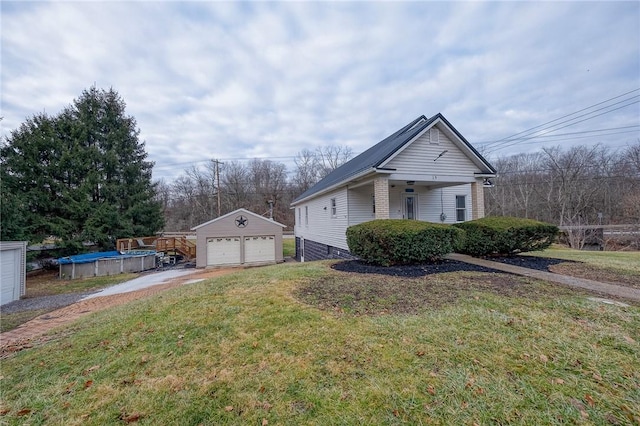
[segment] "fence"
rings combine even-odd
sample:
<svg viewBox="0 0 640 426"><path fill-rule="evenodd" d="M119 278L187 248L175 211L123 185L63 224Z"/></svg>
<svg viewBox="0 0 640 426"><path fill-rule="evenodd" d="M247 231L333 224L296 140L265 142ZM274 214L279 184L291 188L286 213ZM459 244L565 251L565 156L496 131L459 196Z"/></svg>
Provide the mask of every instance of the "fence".
<svg viewBox="0 0 640 426"><path fill-rule="evenodd" d="M560 226L560 242L568 244L571 248L593 250L640 250L640 224L625 224L623 225L590 225Z"/></svg>

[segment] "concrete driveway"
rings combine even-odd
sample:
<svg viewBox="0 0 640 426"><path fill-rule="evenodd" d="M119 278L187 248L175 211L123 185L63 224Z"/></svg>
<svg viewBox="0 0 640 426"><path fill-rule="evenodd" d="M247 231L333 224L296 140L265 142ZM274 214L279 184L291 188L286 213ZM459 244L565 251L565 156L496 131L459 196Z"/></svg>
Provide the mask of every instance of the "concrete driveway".
<svg viewBox="0 0 640 426"><path fill-rule="evenodd" d="M171 280L193 274L197 272L201 272L201 270L191 269L174 269L170 270L148 273L134 279L106 288L84 297L80 300L85 300L93 298L118 294L141 290L152 286L164 283Z"/></svg>

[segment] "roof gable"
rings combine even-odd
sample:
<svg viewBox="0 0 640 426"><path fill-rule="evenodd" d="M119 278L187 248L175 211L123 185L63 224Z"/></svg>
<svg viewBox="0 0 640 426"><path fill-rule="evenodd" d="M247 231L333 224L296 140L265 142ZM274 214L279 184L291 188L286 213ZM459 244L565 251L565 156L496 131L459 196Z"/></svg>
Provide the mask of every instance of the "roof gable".
<svg viewBox="0 0 640 426"><path fill-rule="evenodd" d="M192 232L198 229L211 224L215 222L223 220L231 216L236 215L240 213L277 225L282 226L280 227L286 228L286 226L280 223L264 217L243 208L241 208L236 210L214 219L191 228Z"/></svg>
<svg viewBox="0 0 640 426"><path fill-rule="evenodd" d="M484 166L490 174L497 172L445 118L439 113L430 118L422 115L375 145L336 169L329 174L315 185L296 198L292 204L339 185L358 175L373 171L399 152L410 142L436 122L440 122L450 130L467 150L473 161Z"/></svg>

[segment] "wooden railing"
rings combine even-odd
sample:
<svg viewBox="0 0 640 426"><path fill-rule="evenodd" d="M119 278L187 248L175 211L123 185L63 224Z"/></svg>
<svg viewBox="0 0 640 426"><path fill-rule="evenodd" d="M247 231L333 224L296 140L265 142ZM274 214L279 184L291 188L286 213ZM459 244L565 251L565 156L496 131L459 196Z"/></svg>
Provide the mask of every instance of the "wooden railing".
<svg viewBox="0 0 640 426"><path fill-rule="evenodd" d="M196 244L189 240L183 236L181 237L161 237L157 239L156 244L156 250L162 252L169 252L174 251L180 253L189 259L192 259L196 257Z"/></svg>
<svg viewBox="0 0 640 426"><path fill-rule="evenodd" d="M194 259L196 256L196 244L184 236L177 236L173 237L142 237L136 238L118 239L116 243L116 249L121 252L128 252L138 250L153 250L160 252L179 254L183 255L188 259Z"/></svg>

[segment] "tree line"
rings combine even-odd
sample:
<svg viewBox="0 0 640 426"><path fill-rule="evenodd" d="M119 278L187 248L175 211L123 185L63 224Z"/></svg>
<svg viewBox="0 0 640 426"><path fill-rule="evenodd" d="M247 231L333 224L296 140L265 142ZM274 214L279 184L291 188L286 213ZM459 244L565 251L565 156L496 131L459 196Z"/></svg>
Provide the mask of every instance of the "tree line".
<svg viewBox="0 0 640 426"><path fill-rule="evenodd" d="M116 238L152 234L163 227L162 213L155 197L155 186L152 182L152 162L148 161L144 143L139 141L135 118L125 114L125 102L113 89L103 90L92 87L82 92L81 96L57 115L37 114L28 119L8 136L0 148L0 201L1 215L0 238L4 240L27 240L35 244L53 236L62 253L76 253L85 250L86 243L90 242L103 249L113 249Z"/></svg>
<svg viewBox="0 0 640 426"><path fill-rule="evenodd" d="M499 173L494 186L485 190L485 214L490 215L513 216L534 219L562 226L598 225L603 224L640 224L640 140L624 149L617 150L601 145L544 148L538 152L501 157L492 163Z"/></svg>
<svg viewBox="0 0 640 426"><path fill-rule="evenodd" d="M290 177L285 164L266 159L255 159L245 162L211 160L201 167L192 166L172 182L162 180L157 183L157 200L162 207L166 231L185 231L195 226L240 208L244 208L266 217L270 217L293 230L294 218L289 206L293 200L328 174L352 157L351 148L340 146L324 146L314 150L304 149L295 156L295 167Z"/></svg>
<svg viewBox="0 0 640 426"><path fill-rule="evenodd" d="M152 181L153 162L149 161L134 118L126 114L126 104L114 89L104 90L91 87L57 115L36 114L10 133L0 145L0 239L39 242L48 237L56 237L60 246L69 253L82 251L88 241L104 249L113 249L116 239L152 235L160 231L186 231L197 225L240 208L245 208L293 228L295 218L289 206L295 198L352 157L351 148L340 146L325 146L314 150L304 149L296 155L294 170L288 171L285 164L266 159L255 159L245 162L211 160L202 167L191 167L172 182ZM525 153L498 158L493 163L499 174L493 187L485 190L485 214L531 218L558 225L640 224L640 140L624 149L615 150L602 145L546 148L534 153Z"/></svg>

